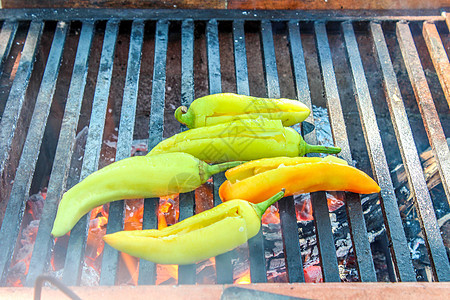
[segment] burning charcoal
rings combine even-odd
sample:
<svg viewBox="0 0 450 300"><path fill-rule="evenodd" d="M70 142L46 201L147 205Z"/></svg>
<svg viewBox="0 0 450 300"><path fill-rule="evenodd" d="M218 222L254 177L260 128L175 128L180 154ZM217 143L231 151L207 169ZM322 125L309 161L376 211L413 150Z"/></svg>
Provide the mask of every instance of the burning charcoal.
<svg viewBox="0 0 450 300"><path fill-rule="evenodd" d="M284 255L282 238L281 231L281 225L278 221L278 223L273 223L263 224L262 227L263 233L265 237L264 243L265 251L265 257L267 261L267 270L269 282L282 282L284 277L286 279L286 269Z"/></svg>
<svg viewBox="0 0 450 300"><path fill-rule="evenodd" d="M212 284L216 283L216 274L214 261L211 257L211 259L207 260L197 263L196 279L198 284Z"/></svg>
<svg viewBox="0 0 450 300"><path fill-rule="evenodd" d="M310 283L318 283L323 282L322 270L320 266L316 265L314 265L304 268L304 274L305 282Z"/></svg>
<svg viewBox="0 0 450 300"><path fill-rule="evenodd" d="M235 249L232 253L236 255L232 260L234 279L234 283L250 283L250 274L249 270L250 266L249 257L249 253L248 244L243 244Z"/></svg>
<svg viewBox="0 0 450 300"><path fill-rule="evenodd" d="M341 270L340 274L343 281L356 281L358 278L356 264L347 263L348 258L353 256L353 248L349 229L347 219L346 209L342 200L334 194L327 193L329 210L332 211L330 217L336 248L336 253ZM310 196L307 194L295 196L295 202L297 215L301 217L297 223L299 231L300 246L305 268L319 264L319 256L312 213L312 208L310 202ZM380 206L378 202L378 196L367 196L362 199L363 207L365 214L368 231L371 241L375 241L384 231L383 219ZM311 211L302 211L302 209L307 210Z"/></svg>
<svg viewBox="0 0 450 300"><path fill-rule="evenodd" d="M403 164L401 164L394 168L391 172L396 195L401 213L404 228L414 267L417 273L417 280L428 280L427 272L430 264L428 254L420 225L413 198ZM433 200L433 204L437 218L442 217L437 221L442 233L442 237L448 253L450 253L448 246L450 244L449 240L450 236L446 235L442 230L445 220L445 216L447 213L450 217L448 204L444 193L442 187L435 157L430 147L420 154L421 163L424 169L425 178ZM446 143L450 144L450 138L448 138Z"/></svg>
<svg viewBox="0 0 450 300"><path fill-rule="evenodd" d="M41 218L42 210L43 212L44 203L46 196L47 190L46 188L41 191L37 193L30 196L27 202L26 207L27 212L31 215L33 220L37 220Z"/></svg>
<svg viewBox="0 0 450 300"><path fill-rule="evenodd" d="M20 240L20 245L16 252L9 272L9 276L6 283L10 286L22 286L26 277L28 270L29 265L31 258L34 245L39 225L39 220L33 220L22 232L22 236Z"/></svg>
<svg viewBox="0 0 450 300"><path fill-rule="evenodd" d="M22 261L20 261L16 263L10 268L7 281L7 285L10 286L15 286L15 287L19 286L23 286L24 278L25 280L25 275L24 275L27 271L27 267L26 262Z"/></svg>
<svg viewBox="0 0 450 300"><path fill-rule="evenodd" d="M131 156L142 156L147 154L148 150L148 141L146 140L133 140L131 152Z"/></svg>
<svg viewBox="0 0 450 300"><path fill-rule="evenodd" d="M376 252L372 252L377 279L378 282L388 282L390 281L389 274L387 270L386 256L380 251L374 251Z"/></svg>
<svg viewBox="0 0 450 300"><path fill-rule="evenodd" d="M159 220L158 224L159 222L158 228L161 229L168 226L172 225L176 223L178 219L179 209L178 210L179 204L179 196L177 195L171 195L173 196L161 197L160 199L158 216Z"/></svg>
<svg viewBox="0 0 450 300"><path fill-rule="evenodd" d="M81 279L81 285L84 286L98 286L99 284L100 274L98 270L97 271L94 267L87 265L84 261L83 265Z"/></svg>
<svg viewBox="0 0 450 300"><path fill-rule="evenodd" d="M356 264L356 259L354 255L352 248L351 250L347 256L343 259L339 260L339 269L341 280L345 282L355 282L359 281L359 277Z"/></svg>
<svg viewBox="0 0 450 300"><path fill-rule="evenodd" d="M178 265L163 265L157 264L157 274L156 285L173 285L177 283L178 277Z"/></svg>

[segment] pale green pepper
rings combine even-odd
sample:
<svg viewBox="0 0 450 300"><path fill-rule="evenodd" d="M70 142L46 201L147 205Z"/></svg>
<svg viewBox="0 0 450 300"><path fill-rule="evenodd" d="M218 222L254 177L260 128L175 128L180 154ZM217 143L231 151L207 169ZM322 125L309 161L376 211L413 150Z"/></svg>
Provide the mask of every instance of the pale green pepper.
<svg viewBox="0 0 450 300"><path fill-rule="evenodd" d="M191 264L226 252L244 243L260 231L262 215L268 207L283 197L284 189L283 190L262 203L254 204L244 200L232 200L221 204L211 209L193 216L173 225L160 230L148 230L122 231L104 236L104 241L114 248L125 253L160 264Z"/></svg>

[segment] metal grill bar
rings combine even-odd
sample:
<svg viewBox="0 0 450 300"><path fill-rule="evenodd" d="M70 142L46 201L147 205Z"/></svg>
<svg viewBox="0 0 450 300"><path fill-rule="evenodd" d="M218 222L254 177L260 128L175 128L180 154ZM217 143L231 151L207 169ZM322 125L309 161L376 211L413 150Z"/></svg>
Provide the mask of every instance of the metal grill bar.
<svg viewBox="0 0 450 300"><path fill-rule="evenodd" d="M193 64L194 50L194 24L193 20L185 20L182 24L182 45L181 64L182 62L181 70L182 74L181 91L181 104L188 107L194 99L194 68ZM179 222L195 214L195 191L179 194ZM178 284L196 284L196 264L192 264L190 265L179 265L178 270ZM181 125L181 130L183 131L187 130L187 126Z"/></svg>
<svg viewBox="0 0 450 300"><path fill-rule="evenodd" d="M11 149L12 144L16 131L27 89L33 68L40 38L43 30L44 24L42 21L33 21L30 25L28 33L21 55L19 64L14 81L12 85L0 123L0 174L2 174Z"/></svg>
<svg viewBox="0 0 450 300"><path fill-rule="evenodd" d="M423 22L423 35L426 43L434 66L443 90L445 96L450 107L450 64L446 52L444 48L435 24L428 22Z"/></svg>
<svg viewBox="0 0 450 300"><path fill-rule="evenodd" d="M426 237L427 245L433 267L433 271L440 281L446 281L450 280L450 269L445 248L443 244L430 196L415 145L411 129L410 127L395 73L393 68L380 24L371 23L371 29L383 75L387 102L389 107L392 120L407 174L416 202L417 210L420 216L420 221Z"/></svg>
<svg viewBox="0 0 450 300"><path fill-rule="evenodd" d="M5 62L9 54L18 27L18 23L14 21L6 21L3 25L0 34L0 76L2 75L4 62Z"/></svg>
<svg viewBox="0 0 450 300"><path fill-rule="evenodd" d="M164 113L165 90L166 78L166 65L167 55L168 35L169 21L165 20L159 20L156 25L155 42L153 79L149 128L149 132L148 149L149 151L161 141L163 137ZM159 206L159 198L149 198L144 200L143 229L156 229L158 224L156 213ZM139 265L139 273L138 284L154 284L156 280L156 263L141 259Z"/></svg>
<svg viewBox="0 0 450 300"><path fill-rule="evenodd" d="M376 119L362 63L359 52L358 46L351 23L343 23L342 25L347 53L352 73L353 82L357 104L363 128L364 135L369 152L369 157L376 177L381 189L382 204L386 228L392 244L391 251L395 265L398 278L399 281L415 281L414 269L412 268L410 255L406 241L391 178Z"/></svg>
<svg viewBox="0 0 450 300"><path fill-rule="evenodd" d="M53 244L53 239L50 233L55 217L58 203L63 193L66 183L71 158L73 153L73 149L79 114L80 114L81 107L88 69L88 64L93 33L94 25L92 21L83 23L81 31L68 94L57 147L54 160L53 167L50 178L46 200L39 226L34 249L39 249L39 251L33 251L27 278L27 286L33 286L35 280L40 274L44 272L48 263L47 256Z"/></svg>
<svg viewBox="0 0 450 300"><path fill-rule="evenodd" d="M316 31L317 39L322 40L318 44L319 57L327 102L329 116L333 137L336 145L342 149L338 156L345 159L351 166L353 162L344 119L331 55L325 29L324 23L323 26L316 27ZM374 282L377 280L365 222L362 209L360 195L352 193L346 193L344 194L349 225L357 264L359 273L359 277L362 282Z"/></svg>
<svg viewBox="0 0 450 300"><path fill-rule="evenodd" d="M99 161L107 107L109 93L112 75L115 48L119 24L118 20L113 19L108 21L106 26L101 57L94 96L88 134L85 149L80 177L80 181L84 179L89 175L97 170ZM65 263L63 280L66 285L78 285L81 275L81 271L84 261L84 255L87 235L89 226L90 212L80 219L71 231Z"/></svg>
<svg viewBox="0 0 450 300"><path fill-rule="evenodd" d="M141 19L133 22L131 31L127 69L121 112L115 161L121 160L130 156L133 137L138 91L140 70L141 54L143 41L144 27L144 23ZM116 281L119 256L119 252L107 244L104 245L100 277L100 285L114 285ZM124 200L118 200L109 204L108 221L106 233L109 234L117 232L123 229Z"/></svg>
<svg viewBox="0 0 450 300"><path fill-rule="evenodd" d="M288 272L288 276L289 282L304 282L304 275L300 245L298 235L298 227L295 206L293 197L287 197L279 201L278 205L280 210L280 220L282 228L286 264ZM311 103L309 87L307 80L306 69L300 34L300 28L299 23L295 21L288 22L288 32L290 44L290 52L294 78L294 82L296 87L297 97L300 101L310 107ZM305 95L301 93L306 92Z"/></svg>
<svg viewBox="0 0 450 300"><path fill-rule="evenodd" d="M250 95L248 74L247 59L245 40L244 22L239 20L233 22L234 55L235 61L235 71L237 94ZM250 269L251 282L255 283L258 282L267 282L267 276L263 234L261 228L257 235L252 238L248 241Z"/></svg>
<svg viewBox="0 0 450 300"><path fill-rule="evenodd" d="M281 96L280 88L278 78L278 73L273 38L272 23L266 20L261 22L261 48L263 60L263 66L266 84L266 90L269 98L280 98ZM286 197L278 201L278 208L280 215L280 222L283 227L282 222L284 220L284 226L289 226L293 219L293 217L296 221L295 208L294 209L294 217L285 214L289 214L289 209L292 209L292 205L287 203L284 205L279 203L283 201L293 202L293 197ZM285 262L287 274L289 279L296 280L297 276L293 274L297 271L292 270L292 276L287 264L286 255L285 256ZM283 233L283 241L288 241L284 236L284 231ZM298 236L294 237L297 241ZM289 261L291 264L295 261ZM297 231L298 231L297 226L295 226ZM301 267L298 264L297 267Z"/></svg>
<svg viewBox="0 0 450 300"><path fill-rule="evenodd" d="M311 193L311 199L317 235L317 241L323 273L324 282L340 282L339 272L337 262L337 258L335 248L334 239L332 234L331 225L327 203L327 197L325 192L319 192L315 193ZM329 74L329 70L333 70L325 24L321 22L316 22L314 26L315 30L316 46L318 51L322 77L324 81L325 88L326 90L332 88L332 82L327 82L330 76L334 76L334 73ZM312 144L317 144L317 139L315 130L304 136L305 142ZM312 117L307 121L314 125L314 121ZM326 91L326 95L330 95L330 91ZM317 156L313 154L309 156Z"/></svg>
<svg viewBox="0 0 450 300"><path fill-rule="evenodd" d="M279 84L277 67L275 53L273 37L272 28L272 22L265 20L261 22L261 38L262 42L263 64L266 83L266 88L268 97L273 98L280 98L281 94Z"/></svg>
<svg viewBox="0 0 450 300"><path fill-rule="evenodd" d="M450 204L450 153L443 129L438 116L431 94L420 60L418 53L415 47L413 38L408 24L399 22L397 25L397 36L402 54L406 67L416 98L423 120L428 137L435 156L441 179L442 184L446 193L447 199Z"/></svg>
<svg viewBox="0 0 450 300"><path fill-rule="evenodd" d="M362 21L378 20L381 21L396 21L400 20L417 21L440 21L444 20L439 9L419 10L349 10L332 11L328 10L305 11L291 10L258 10L256 14L252 11L231 10L191 9L182 10L178 9L93 9L86 8L74 9L62 8L58 9L5 9L0 11L0 19L7 20L34 20L38 19L47 20L80 20L82 21L95 19L100 20L105 20L111 17L128 20L136 18L150 20L170 19L176 21L181 21L187 18L202 21L209 20L213 15L217 21L228 21L234 19L287 21L293 19L297 19L303 21L315 21L319 20L334 21L343 21L347 20Z"/></svg>
<svg viewBox="0 0 450 300"><path fill-rule="evenodd" d="M0 264L2 272L2 282L4 283L6 279L6 272L11 262L11 258L18 234L23 215L25 203L24 199L28 198L31 183L38 157L47 119L50 109L55 88L66 36L67 26L64 22L60 22L57 27L40 88L37 98L34 112L31 120L30 127L24 146L14 181L0 234L2 254L6 256L1 257ZM18 210L21 213L17 214Z"/></svg>
<svg viewBox="0 0 450 300"><path fill-rule="evenodd" d="M246 47L245 40L244 21L239 20L233 22L233 30L235 67L236 86L237 94L250 95L248 75Z"/></svg>
<svg viewBox="0 0 450 300"><path fill-rule="evenodd" d="M210 94L222 93L222 90L220 64L220 52L217 20L212 19L207 24L206 32L207 46L208 67L209 89ZM233 269L231 261L233 251L231 251L226 253L216 256L215 260L216 266L217 283L222 284L229 284L233 283ZM220 186L226 179L223 172L213 176L213 190L214 206L218 206L221 202L218 191Z"/></svg>

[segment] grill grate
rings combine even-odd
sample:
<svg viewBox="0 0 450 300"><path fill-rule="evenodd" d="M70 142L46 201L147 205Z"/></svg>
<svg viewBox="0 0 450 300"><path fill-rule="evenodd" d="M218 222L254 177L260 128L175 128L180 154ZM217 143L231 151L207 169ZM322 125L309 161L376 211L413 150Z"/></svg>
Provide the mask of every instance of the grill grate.
<svg viewBox="0 0 450 300"><path fill-rule="evenodd" d="M432 96L407 20L423 25L423 35L446 98L449 103L448 57L434 22L444 23L444 17L432 15L388 16L368 15L364 17L329 15L322 13L281 12L275 16L263 11L259 16L245 12L224 12L214 20L210 11L188 11L182 19L179 11L127 11L135 14L131 28L128 57L115 160L130 156L138 104L138 96L146 22L156 22L154 37L154 56L149 123L149 150L163 139L166 92L167 57L171 24L179 24L181 36L181 105L189 105L194 99L194 55L197 23L206 22L206 44L208 84L210 94L222 92L220 25L222 21L232 21L236 91L241 94L250 94L245 25L248 21L257 21L259 26L266 95L273 98L282 97L273 28L274 24L285 24L295 92L298 99L313 109L305 54L302 45L303 25L312 20L323 87L335 144L343 149L340 156L351 164L353 160L347 128L340 97L327 30L327 21L339 21L364 137L373 171L382 191L380 199L393 262L398 281L415 281L416 277L391 177L382 139L354 28L355 22L364 22L368 25L382 77L385 95L396 137L414 198L425 239L434 279L438 281L450 281L450 265L418 155L398 81L391 60L382 25L386 22L396 22L397 38L431 146L435 154L445 195L449 201L450 156L445 134L437 111ZM2 174L2 200L7 203L0 233L0 255L1 281L5 286L25 208L25 200L29 195L57 83L61 63L71 21L81 20L82 24L59 137L48 185L48 193L39 227L27 277L27 285L32 285L37 276L47 271L54 242L50 234L59 199L70 186L66 186L87 79L90 55L95 49L91 48L98 21L107 19L100 59L80 180L97 170L100 159L118 35L122 21L131 19L124 11L60 10L57 23L28 131L21 124L26 95L45 24L55 17L44 10L14 10L0 13L3 22L0 35L0 76L20 24L32 18L16 74L7 99L0 99L5 105L0 124L0 170ZM343 192L360 281L369 282L377 281L360 195ZM324 282L341 282L334 239L325 191L311 194L320 260ZM288 282L305 282L294 198L286 197L278 202ZM84 260L89 218L86 214L71 232L65 260L63 282L68 285L79 285ZM264 237L262 231L248 243L252 282L267 282ZM105 244L100 279L100 285L114 285L117 281L119 252ZM215 258L217 283L233 283L233 250ZM110 204L107 232L112 233L123 229L124 200ZM156 228L159 198L144 199L143 229ZM138 284L156 284L156 264L140 260ZM180 195L180 221L195 214L195 192ZM180 284L195 284L196 265L186 265L178 268ZM306 143L317 144L317 135L312 114L301 128ZM222 173L213 177L214 205L219 204L218 189L225 178ZM14 165L14 160L19 160L17 169L10 172L8 164ZM18 136L26 137L21 152Z"/></svg>

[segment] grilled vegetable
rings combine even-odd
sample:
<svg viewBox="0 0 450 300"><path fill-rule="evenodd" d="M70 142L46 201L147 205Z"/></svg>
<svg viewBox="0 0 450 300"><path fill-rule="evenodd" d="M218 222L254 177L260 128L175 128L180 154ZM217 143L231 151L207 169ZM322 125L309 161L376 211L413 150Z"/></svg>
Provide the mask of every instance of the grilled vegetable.
<svg viewBox="0 0 450 300"><path fill-rule="evenodd" d="M160 264L191 264L226 252L244 243L259 232L261 224L261 217L268 207L283 197L283 190L264 202L256 205L243 200L232 200L193 216L173 225L160 230L122 231L104 236L105 242L119 251Z"/></svg>
<svg viewBox="0 0 450 300"><path fill-rule="evenodd" d="M231 169L225 173L228 180L223 183L219 190L219 195L222 201L226 201L237 198L244 199L253 203L258 203L265 197L272 194L282 187L286 189L285 196L318 191L347 191L364 194L377 193L381 190L376 182L365 173L353 167L349 166L346 161L332 156L328 156L324 158L303 157L301 158L272 158L249 162Z"/></svg>
<svg viewBox="0 0 450 300"><path fill-rule="evenodd" d="M220 124L243 119L256 119L262 117L269 119L281 120L284 126L290 126L303 121L309 116L310 112L309 108L299 101L287 99L276 99L260 98L230 93L222 93L220 94L215 94L196 99L188 108L184 106L179 107L175 112L175 117L180 123L184 124L189 128L195 128Z"/></svg>
<svg viewBox="0 0 450 300"><path fill-rule="evenodd" d="M170 153L152 156L137 156L124 159L111 164L93 173L65 193L62 197L52 231L52 236L59 237L70 231L79 219L93 208L115 200L166 196L171 194L191 191L203 184L214 174L221 172L243 162L234 162L217 165L209 165L186 153Z"/></svg>
<svg viewBox="0 0 450 300"><path fill-rule="evenodd" d="M173 136L159 143L148 155L152 155L169 152L183 152L188 153L204 161L214 163L241 160L245 161L269 157L273 157L286 156L291 157L302 156L308 153L314 152L327 153L339 153L341 148L310 145L305 142L297 131L291 128L282 126L281 121L277 120L258 119L256 120L242 120L230 123L216 125L188 130Z"/></svg>

